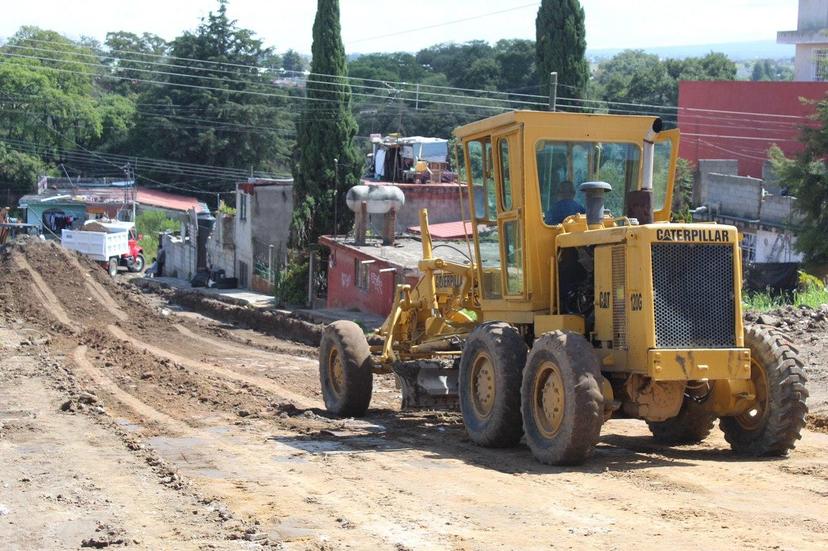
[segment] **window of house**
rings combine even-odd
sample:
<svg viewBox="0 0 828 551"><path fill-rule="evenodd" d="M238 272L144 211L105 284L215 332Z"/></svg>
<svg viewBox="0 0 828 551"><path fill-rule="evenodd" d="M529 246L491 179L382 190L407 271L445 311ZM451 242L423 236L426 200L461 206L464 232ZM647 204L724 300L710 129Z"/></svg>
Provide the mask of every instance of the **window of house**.
<svg viewBox="0 0 828 551"><path fill-rule="evenodd" d="M369 286L369 263L366 263L355 257L354 262L354 283L355 287L366 292Z"/></svg>
<svg viewBox="0 0 828 551"><path fill-rule="evenodd" d="M816 81L828 81L828 49L816 49L814 52L814 72L815 70L814 79Z"/></svg>
<svg viewBox="0 0 828 551"><path fill-rule="evenodd" d="M756 255L756 242L757 238L755 233L744 233L741 243L742 259L744 263L751 263L755 261Z"/></svg>
<svg viewBox="0 0 828 551"><path fill-rule="evenodd" d="M247 220L247 197L248 197L246 193L243 192L239 194L239 200L238 211L240 220Z"/></svg>

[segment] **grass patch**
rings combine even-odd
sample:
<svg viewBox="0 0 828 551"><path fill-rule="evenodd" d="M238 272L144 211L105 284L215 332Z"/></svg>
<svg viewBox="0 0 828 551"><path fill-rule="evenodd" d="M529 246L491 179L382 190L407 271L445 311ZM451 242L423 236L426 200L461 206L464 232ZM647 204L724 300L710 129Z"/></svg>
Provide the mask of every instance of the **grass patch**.
<svg viewBox="0 0 828 551"><path fill-rule="evenodd" d="M746 310L762 312L773 310L790 305L795 306L807 306L813 308L817 308L824 304L828 304L828 291L824 288L815 288L811 287L806 290L780 294L775 293L763 292L745 293L743 299Z"/></svg>

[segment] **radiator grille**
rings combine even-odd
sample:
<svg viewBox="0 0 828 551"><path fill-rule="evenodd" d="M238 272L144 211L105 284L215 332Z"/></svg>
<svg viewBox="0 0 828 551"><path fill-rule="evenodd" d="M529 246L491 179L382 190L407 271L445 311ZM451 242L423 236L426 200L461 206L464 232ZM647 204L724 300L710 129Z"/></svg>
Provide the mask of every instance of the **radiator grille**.
<svg viewBox="0 0 828 551"><path fill-rule="evenodd" d="M613 325L613 347L617 349L625 350L627 346L626 315L625 306L626 270L626 262L625 247L621 245L612 246L612 293Z"/></svg>
<svg viewBox="0 0 828 551"><path fill-rule="evenodd" d="M735 299L734 295L733 250L730 246L704 244L692 244L661 243L652 245L652 259L656 345L660 348L725 348L735 346Z"/></svg>

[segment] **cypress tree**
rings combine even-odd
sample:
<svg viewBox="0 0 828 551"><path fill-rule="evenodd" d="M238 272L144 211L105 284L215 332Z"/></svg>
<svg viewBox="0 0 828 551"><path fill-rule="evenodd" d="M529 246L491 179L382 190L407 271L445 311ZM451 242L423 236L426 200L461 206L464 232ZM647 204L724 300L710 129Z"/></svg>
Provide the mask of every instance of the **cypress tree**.
<svg viewBox="0 0 828 551"><path fill-rule="evenodd" d="M358 126L350 110L351 91L347 81L347 64L340 33L339 0L318 0L313 32L311 73L306 86L306 101L297 129L297 145L294 154L293 172L294 180L294 204L292 231L294 244L303 248L316 242L320 235L334 233L335 217L337 233L343 233L349 229L354 217L345 204L345 194L348 188L358 183L362 165L359 153L352 143Z"/></svg>
<svg viewBox="0 0 828 551"><path fill-rule="evenodd" d="M589 76L589 67L585 57L586 46L585 21L584 11L578 0L542 0L536 19L536 63L542 86L542 93L546 94L549 90L550 72L558 72L558 86L563 88L559 95L580 98L584 97Z"/></svg>

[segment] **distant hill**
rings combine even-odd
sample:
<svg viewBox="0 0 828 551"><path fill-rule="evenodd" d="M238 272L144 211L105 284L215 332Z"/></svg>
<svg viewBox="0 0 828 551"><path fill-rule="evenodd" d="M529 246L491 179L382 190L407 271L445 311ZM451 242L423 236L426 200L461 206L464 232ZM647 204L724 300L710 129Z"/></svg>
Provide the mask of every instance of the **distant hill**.
<svg viewBox="0 0 828 551"><path fill-rule="evenodd" d="M787 44L777 44L774 40L760 41L673 46L642 48L634 48L644 50L649 53L655 54L662 58L682 58L703 56L712 51L722 52L735 61L770 58L774 59L793 58L795 51L795 46ZM588 49L586 53L589 59L598 60L611 57L627 48L609 48L607 49Z"/></svg>

